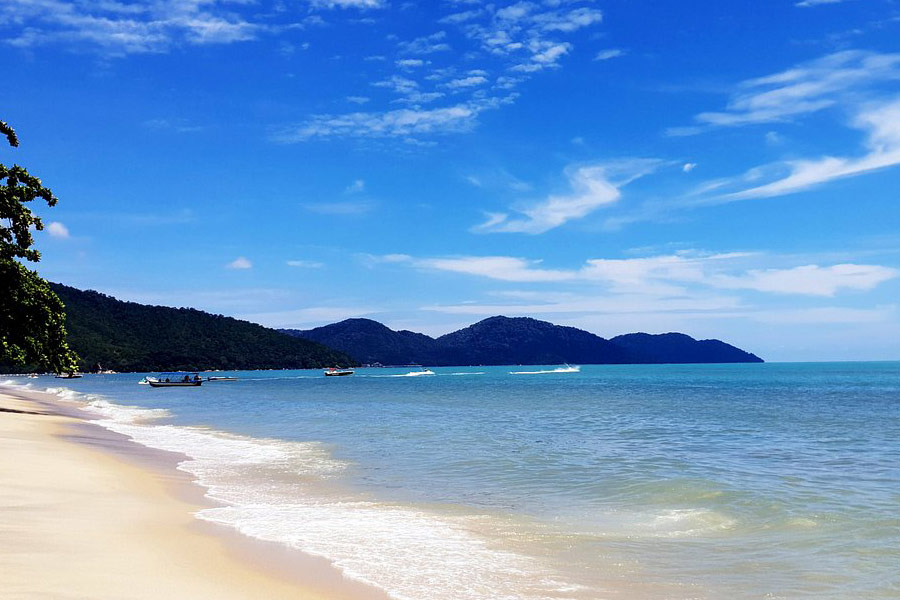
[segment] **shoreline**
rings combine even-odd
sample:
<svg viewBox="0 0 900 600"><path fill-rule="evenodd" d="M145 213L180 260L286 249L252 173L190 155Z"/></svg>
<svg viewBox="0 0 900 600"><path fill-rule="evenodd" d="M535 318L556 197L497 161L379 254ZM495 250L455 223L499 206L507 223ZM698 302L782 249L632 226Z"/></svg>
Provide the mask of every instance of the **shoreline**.
<svg viewBox="0 0 900 600"><path fill-rule="evenodd" d="M193 515L200 509L218 506L186 472L175 469L186 455L145 447L93 423L77 409L58 402L48 393L0 386L0 485L5 491L0 507L0 571L4 571L4 597L13 598L214 598L223 600L261 598L308 600L390 600L385 592L346 577L325 558L309 555L281 544L253 539L223 525L202 521Z"/></svg>

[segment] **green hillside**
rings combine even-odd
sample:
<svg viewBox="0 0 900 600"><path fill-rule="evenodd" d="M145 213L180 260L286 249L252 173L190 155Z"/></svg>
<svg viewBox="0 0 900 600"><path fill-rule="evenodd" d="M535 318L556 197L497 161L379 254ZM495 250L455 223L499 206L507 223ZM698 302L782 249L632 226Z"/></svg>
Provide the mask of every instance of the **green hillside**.
<svg viewBox="0 0 900 600"><path fill-rule="evenodd" d="M276 369L281 368L318 368L335 365L354 365L355 361L346 355L315 342L291 337L256 324L193 309L152 306L122 301L94 291L84 291L51 282L52 289L66 305L68 339L70 346L81 356L81 368L87 370L99 363L106 369L126 371Z"/></svg>

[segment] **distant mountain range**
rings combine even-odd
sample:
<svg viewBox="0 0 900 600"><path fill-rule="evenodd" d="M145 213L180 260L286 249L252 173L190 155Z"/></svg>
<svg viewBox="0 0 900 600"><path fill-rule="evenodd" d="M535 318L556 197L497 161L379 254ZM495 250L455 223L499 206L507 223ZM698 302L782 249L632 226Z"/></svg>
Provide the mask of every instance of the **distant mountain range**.
<svg viewBox="0 0 900 600"><path fill-rule="evenodd" d="M85 291L52 282L52 288L66 306L68 342L82 359L81 369L88 370L99 363L105 369L121 371L209 370L320 368L337 364L350 366L356 364L351 357L315 342L291 337L257 324L187 308L174 308L125 302L94 291Z"/></svg>
<svg viewBox="0 0 900 600"><path fill-rule="evenodd" d="M241 320L192 309L144 305L119 300L104 294L53 283L49 284L66 306L68 343L81 356L81 370L90 370L99 364L106 369L121 371L210 370L317 368L366 364L447 366L454 365L680 363L717 363L762 362L757 356L718 340L696 340L679 332L656 335L637 333L606 339L582 330L528 318L491 317L465 328L436 338L409 331L395 331L371 319L351 319L305 331L285 329L275 330ZM22 368L0 365L0 373Z"/></svg>
<svg viewBox="0 0 900 600"><path fill-rule="evenodd" d="M436 366L465 365L560 364L736 363L763 362L760 357L718 340L698 340L681 333L650 334L636 333L618 336L608 340L586 331L525 317L514 318L495 316L460 330L435 338L405 330L395 331L376 321L360 318L350 319L309 330L280 329L285 334L317 342L343 352L366 364L380 363L385 365L418 364Z"/></svg>

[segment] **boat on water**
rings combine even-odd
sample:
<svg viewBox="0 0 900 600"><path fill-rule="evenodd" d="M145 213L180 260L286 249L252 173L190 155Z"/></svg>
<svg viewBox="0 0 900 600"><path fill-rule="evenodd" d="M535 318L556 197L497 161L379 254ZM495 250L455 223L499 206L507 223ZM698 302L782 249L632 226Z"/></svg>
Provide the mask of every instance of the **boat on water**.
<svg viewBox="0 0 900 600"><path fill-rule="evenodd" d="M404 376L414 377L415 376L422 376L435 375L435 373L429 369L422 368L421 370L417 371L411 371Z"/></svg>
<svg viewBox="0 0 900 600"><path fill-rule="evenodd" d="M349 376L354 374L354 371L350 369L343 369L339 367L332 367L325 370L324 373L325 376Z"/></svg>
<svg viewBox="0 0 900 600"><path fill-rule="evenodd" d="M574 373L580 373L580 366L572 366L565 364L566 366L548 370L526 371L513 371L509 374L518 375L547 374Z"/></svg>
<svg viewBox="0 0 900 600"><path fill-rule="evenodd" d="M70 373L61 373L56 375L55 377L61 379L69 379L82 378L83 376L82 374L75 372Z"/></svg>
<svg viewBox="0 0 900 600"><path fill-rule="evenodd" d="M154 388L161 387L196 387L202 384L203 380L197 372L165 372L156 377L149 377L145 378L147 384Z"/></svg>
<svg viewBox="0 0 900 600"><path fill-rule="evenodd" d="M206 381L211 382L236 381L239 379L237 377L229 376L211 376L207 377Z"/></svg>

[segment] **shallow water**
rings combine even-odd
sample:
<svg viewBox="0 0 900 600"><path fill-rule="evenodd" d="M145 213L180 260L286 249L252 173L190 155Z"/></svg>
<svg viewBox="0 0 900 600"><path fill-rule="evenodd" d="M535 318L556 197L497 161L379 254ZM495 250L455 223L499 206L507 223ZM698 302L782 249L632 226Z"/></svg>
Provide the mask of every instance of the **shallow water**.
<svg viewBox="0 0 900 600"><path fill-rule="evenodd" d="M102 375L64 382L50 378L26 381L37 389L66 387L61 395L100 416L103 425L149 446L182 452L192 459L180 465L227 506L202 511L198 517L231 525L249 535L282 543L329 558L349 575L380 586L400 600L454 600L558 598L734 599L767 598L900 598L900 363L584 366L579 373L510 374L514 371L551 370L555 367L434 368L435 376L402 377L408 370L361 369L353 377L325 378L317 371L239 372L240 382L205 383L201 388L156 389L135 385L142 375Z"/></svg>

